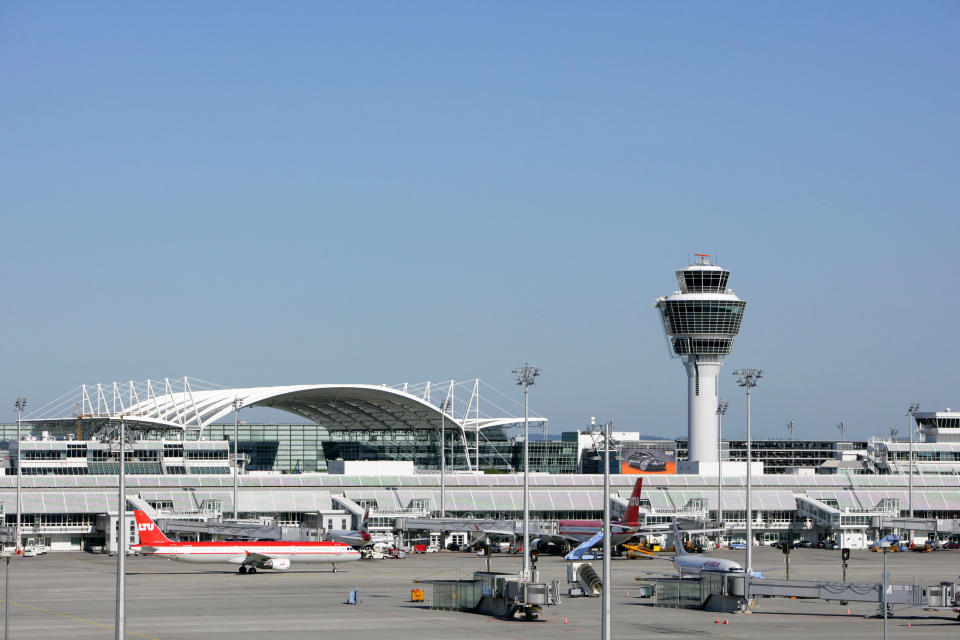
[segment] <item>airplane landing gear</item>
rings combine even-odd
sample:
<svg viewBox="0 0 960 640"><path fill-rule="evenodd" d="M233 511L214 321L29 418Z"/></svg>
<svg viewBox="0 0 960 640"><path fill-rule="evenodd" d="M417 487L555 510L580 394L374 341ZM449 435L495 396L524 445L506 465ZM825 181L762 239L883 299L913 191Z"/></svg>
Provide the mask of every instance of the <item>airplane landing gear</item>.
<svg viewBox="0 0 960 640"><path fill-rule="evenodd" d="M250 566L248 570L248 574L253 574L257 573L257 571L256 567L252 566Z"/></svg>
<svg viewBox="0 0 960 640"><path fill-rule="evenodd" d="M336 565L335 563L331 563L332 565L332 571L335 573L339 572L339 570Z"/></svg>
<svg viewBox="0 0 960 640"><path fill-rule="evenodd" d="M246 574L247 572L247 568L245 565L241 565L238 570L238 573L241 574Z"/></svg>

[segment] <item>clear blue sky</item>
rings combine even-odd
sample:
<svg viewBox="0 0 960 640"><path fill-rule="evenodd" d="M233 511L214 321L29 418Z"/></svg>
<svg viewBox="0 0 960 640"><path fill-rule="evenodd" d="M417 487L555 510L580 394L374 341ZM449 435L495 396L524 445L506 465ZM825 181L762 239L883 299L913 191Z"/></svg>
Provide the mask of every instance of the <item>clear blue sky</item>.
<svg viewBox="0 0 960 640"><path fill-rule="evenodd" d="M0 419L11 420L14 397L25 394L34 408L81 383L191 375L229 385L341 382L387 383L476 376L516 394L510 370L526 359L544 368L531 403L558 431L584 425L592 414L623 428L670 436L686 433L686 387L682 365L670 360L652 300L675 289L673 273L696 251L718 254L736 293L749 302L743 331L723 371L721 393L732 401L725 433L743 436L744 400L730 373L740 366L767 370L754 398L755 434L786 436L785 422L797 420L799 437L834 437L840 419L855 438L905 427L904 411L911 400L927 408L958 407L958 221L960 4L931 2L448 3L145 3L7 2L0 4L0 267L3 273Z"/></svg>

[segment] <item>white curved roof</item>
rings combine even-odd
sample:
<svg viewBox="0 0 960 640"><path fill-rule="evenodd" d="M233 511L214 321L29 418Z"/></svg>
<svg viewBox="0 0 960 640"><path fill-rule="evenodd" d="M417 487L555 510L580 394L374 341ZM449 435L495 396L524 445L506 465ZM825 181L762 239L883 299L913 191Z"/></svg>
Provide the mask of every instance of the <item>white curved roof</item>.
<svg viewBox="0 0 960 640"><path fill-rule="evenodd" d="M121 416L144 423L199 431L231 413L236 402L240 408L269 407L287 411L329 428L374 430L405 429L439 429L443 420L448 427L473 431L514 425L523 418L481 416L479 409L479 381L474 389L476 404L473 395L457 415L453 404L449 401L446 413L430 401L429 384L422 397L408 392L405 384L402 389L381 385L355 384L323 384L233 388L195 389L196 380L184 379L153 382L88 386L81 387L79 402L67 401L63 405L77 407L83 416L116 419ZM546 418L530 417L530 422L541 426Z"/></svg>

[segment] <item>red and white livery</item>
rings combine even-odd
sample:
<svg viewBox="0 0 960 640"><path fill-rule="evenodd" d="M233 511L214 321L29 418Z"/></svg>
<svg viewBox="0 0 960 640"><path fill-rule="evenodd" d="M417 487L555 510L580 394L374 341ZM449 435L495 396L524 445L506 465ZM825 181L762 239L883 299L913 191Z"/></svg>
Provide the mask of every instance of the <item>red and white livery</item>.
<svg viewBox="0 0 960 640"><path fill-rule="evenodd" d="M327 563L333 565L333 570L337 571L336 563L359 560L361 554L348 544L330 541L264 541L178 542L170 541L144 511L137 509L134 513L140 539L140 543L130 547L141 550L142 555L163 557L179 561L208 564L225 563L237 565L239 574L256 573L259 568L283 571L290 569L292 563Z"/></svg>
<svg viewBox="0 0 960 640"><path fill-rule="evenodd" d="M643 479L641 477L636 480L623 520L610 522L611 544L615 546L629 541L644 528L639 522L639 510ZM578 544L587 540L594 536L603 526L602 520L558 520L558 535L568 542Z"/></svg>

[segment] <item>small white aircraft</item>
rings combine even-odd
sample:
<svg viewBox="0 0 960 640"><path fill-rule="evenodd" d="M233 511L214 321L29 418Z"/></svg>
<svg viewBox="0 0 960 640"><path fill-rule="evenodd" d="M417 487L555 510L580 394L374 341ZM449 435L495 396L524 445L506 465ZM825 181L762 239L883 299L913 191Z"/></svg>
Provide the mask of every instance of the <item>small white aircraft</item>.
<svg viewBox="0 0 960 640"><path fill-rule="evenodd" d="M673 525L674 545L677 552L672 562L681 575L698 575L704 570L731 573L744 573L743 567L735 561L716 558L700 554L694 555L688 553L684 548L677 521L674 520Z"/></svg>

